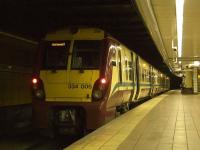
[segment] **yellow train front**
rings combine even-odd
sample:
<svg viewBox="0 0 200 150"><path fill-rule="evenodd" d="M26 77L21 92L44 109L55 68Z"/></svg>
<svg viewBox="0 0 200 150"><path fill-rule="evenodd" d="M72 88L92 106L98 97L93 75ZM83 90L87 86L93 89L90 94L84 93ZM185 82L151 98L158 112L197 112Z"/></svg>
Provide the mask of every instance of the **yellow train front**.
<svg viewBox="0 0 200 150"><path fill-rule="evenodd" d="M143 98L151 96L152 91L150 82L151 66L123 45L116 40L106 35L103 30L92 28L82 28L78 30L60 30L47 34L40 46L40 50L38 54L38 63L32 82L34 121L36 127L47 131L51 131L55 130L60 133L81 133L84 129L89 130L95 129L104 124L118 115L118 112L122 113L128 110L130 105L131 104ZM162 91L157 91L158 93Z"/></svg>

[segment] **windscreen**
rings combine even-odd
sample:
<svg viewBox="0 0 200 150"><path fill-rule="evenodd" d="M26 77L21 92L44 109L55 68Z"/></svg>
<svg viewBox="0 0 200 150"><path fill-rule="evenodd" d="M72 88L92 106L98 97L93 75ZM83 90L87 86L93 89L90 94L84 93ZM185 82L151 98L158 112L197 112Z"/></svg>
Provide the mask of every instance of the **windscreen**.
<svg viewBox="0 0 200 150"><path fill-rule="evenodd" d="M101 52L102 43L101 41L91 40L78 40L74 42L73 51L72 59L72 63L71 68L74 69L98 69L100 65L100 50Z"/></svg>
<svg viewBox="0 0 200 150"><path fill-rule="evenodd" d="M66 69L67 67L67 62L69 47L70 42L68 41L58 41L54 42L50 41L52 42L46 42L45 45L45 52L43 64L43 69Z"/></svg>

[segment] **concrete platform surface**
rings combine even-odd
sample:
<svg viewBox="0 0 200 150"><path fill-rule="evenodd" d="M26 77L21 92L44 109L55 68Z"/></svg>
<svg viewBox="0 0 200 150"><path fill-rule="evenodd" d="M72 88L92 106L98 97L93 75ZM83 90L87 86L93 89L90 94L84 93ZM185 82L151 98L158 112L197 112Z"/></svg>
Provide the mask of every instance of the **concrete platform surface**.
<svg viewBox="0 0 200 150"><path fill-rule="evenodd" d="M66 150L117 150L181 150L200 150L200 95L182 95L180 91L170 91L152 99L146 102L124 114L112 121L86 136L64 149Z"/></svg>

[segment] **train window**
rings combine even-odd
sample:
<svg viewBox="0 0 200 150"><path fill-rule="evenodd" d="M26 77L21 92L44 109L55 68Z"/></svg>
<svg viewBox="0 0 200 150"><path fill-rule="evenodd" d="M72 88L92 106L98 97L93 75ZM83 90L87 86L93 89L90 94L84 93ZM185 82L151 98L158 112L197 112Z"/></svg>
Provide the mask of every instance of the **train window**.
<svg viewBox="0 0 200 150"><path fill-rule="evenodd" d="M119 78L119 82L122 83L122 70L121 57L121 51L118 51L118 59L119 71L119 75L118 73Z"/></svg>
<svg viewBox="0 0 200 150"><path fill-rule="evenodd" d="M154 85L155 83L155 74L156 73L152 72L152 78L151 76L152 82Z"/></svg>
<svg viewBox="0 0 200 150"><path fill-rule="evenodd" d="M130 60L128 63L129 67L129 80L133 81L133 64Z"/></svg>
<svg viewBox="0 0 200 150"><path fill-rule="evenodd" d="M144 80L146 83L147 74L146 73L146 69L144 69Z"/></svg>
<svg viewBox="0 0 200 150"><path fill-rule="evenodd" d="M141 78L143 82L144 80L144 69L141 69L141 72L142 78Z"/></svg>
<svg viewBox="0 0 200 150"><path fill-rule="evenodd" d="M71 68L74 69L98 69L100 64L100 55L101 45L101 41L91 40L78 40L74 42L73 53L72 59L72 63Z"/></svg>
<svg viewBox="0 0 200 150"><path fill-rule="evenodd" d="M128 68L129 70L128 66L128 62L129 61L125 60L125 64L126 74L126 80L128 80Z"/></svg>
<svg viewBox="0 0 200 150"><path fill-rule="evenodd" d="M143 79L144 77L143 81L146 82L148 81L148 70L146 68L142 71L144 71L143 77L144 75Z"/></svg>
<svg viewBox="0 0 200 150"><path fill-rule="evenodd" d="M116 58L116 51L113 47L111 50L112 54L111 62L109 63L113 66L116 66L117 65Z"/></svg>
<svg viewBox="0 0 200 150"><path fill-rule="evenodd" d="M146 72L146 81L149 82L150 80L150 70L147 69Z"/></svg>
<svg viewBox="0 0 200 150"><path fill-rule="evenodd" d="M155 84L158 84L158 71L155 76Z"/></svg>
<svg viewBox="0 0 200 150"><path fill-rule="evenodd" d="M55 42L47 42L45 45L45 56L43 66L44 69L65 69L67 66L67 55L69 47L69 43L71 42L67 41L57 41Z"/></svg>

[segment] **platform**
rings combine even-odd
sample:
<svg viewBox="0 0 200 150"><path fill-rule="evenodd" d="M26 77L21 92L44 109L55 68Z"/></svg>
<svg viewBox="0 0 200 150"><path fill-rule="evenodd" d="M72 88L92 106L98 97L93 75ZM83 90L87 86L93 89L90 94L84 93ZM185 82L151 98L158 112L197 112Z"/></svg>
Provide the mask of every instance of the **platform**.
<svg viewBox="0 0 200 150"><path fill-rule="evenodd" d="M117 150L183 150L200 150L200 95L182 95L180 91L170 91L144 103L130 111L124 114L81 139L64 149L66 150Z"/></svg>

